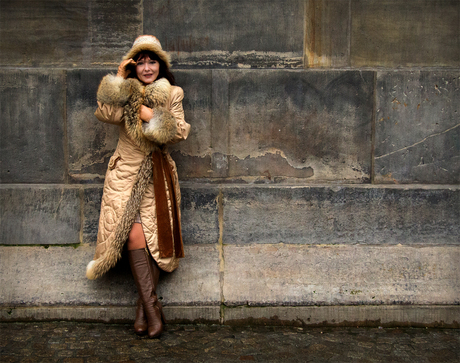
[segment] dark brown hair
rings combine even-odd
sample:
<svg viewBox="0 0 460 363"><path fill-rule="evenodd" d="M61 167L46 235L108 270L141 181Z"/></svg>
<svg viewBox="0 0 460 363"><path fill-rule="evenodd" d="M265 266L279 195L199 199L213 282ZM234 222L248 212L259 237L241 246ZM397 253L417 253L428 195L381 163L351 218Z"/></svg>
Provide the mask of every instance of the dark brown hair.
<svg viewBox="0 0 460 363"><path fill-rule="evenodd" d="M176 85L175 78L173 74L169 71L169 69L164 61L158 57L156 53L149 51L141 51L133 57L133 59L136 63L142 56L148 56L151 60L155 60L159 62L160 66L158 78L156 79L165 78L168 80L171 85ZM133 67L129 76L131 78L137 78L135 67Z"/></svg>

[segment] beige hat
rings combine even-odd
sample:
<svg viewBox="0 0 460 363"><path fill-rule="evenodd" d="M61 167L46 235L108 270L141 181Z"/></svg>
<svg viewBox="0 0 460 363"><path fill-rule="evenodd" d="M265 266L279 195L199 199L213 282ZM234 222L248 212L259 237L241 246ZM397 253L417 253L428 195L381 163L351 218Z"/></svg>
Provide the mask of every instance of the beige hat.
<svg viewBox="0 0 460 363"><path fill-rule="evenodd" d="M129 59L134 57L134 56L142 51L150 51L156 54L160 59L164 61L167 67L169 68L171 67L170 62L170 58L169 54L162 49L161 44L158 39L154 36L150 35L142 35L137 37L128 53L124 56L123 60Z"/></svg>

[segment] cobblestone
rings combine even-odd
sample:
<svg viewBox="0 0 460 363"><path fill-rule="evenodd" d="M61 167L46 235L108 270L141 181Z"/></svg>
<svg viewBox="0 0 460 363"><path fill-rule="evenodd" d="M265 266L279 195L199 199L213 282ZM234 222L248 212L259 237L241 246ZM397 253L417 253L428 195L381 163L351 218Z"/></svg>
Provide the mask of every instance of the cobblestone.
<svg viewBox="0 0 460 363"><path fill-rule="evenodd" d="M321 328L265 327L258 326L238 327L215 325L168 325L161 338L152 340L134 335L132 325L66 322L0 323L0 362L5 363L34 362L77 363L121 362L125 363L170 362L324 362L460 362L460 329L382 328Z"/></svg>

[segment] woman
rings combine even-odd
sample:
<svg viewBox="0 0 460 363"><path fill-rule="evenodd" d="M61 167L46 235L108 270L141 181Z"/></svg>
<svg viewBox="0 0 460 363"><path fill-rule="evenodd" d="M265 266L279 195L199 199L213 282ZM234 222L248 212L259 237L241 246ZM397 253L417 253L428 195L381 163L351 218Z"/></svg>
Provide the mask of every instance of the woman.
<svg viewBox="0 0 460 363"><path fill-rule="evenodd" d="M178 259L184 255L180 227L180 191L175 163L166 150L166 145L186 139L191 126L185 122L182 104L183 90L175 85L175 80L169 70L170 64L169 55L163 50L157 38L149 35L144 35L137 38L119 66L117 75L107 75L102 80L97 93L98 107L95 114L99 121L119 125L120 133L118 144L114 154L110 159L104 185L95 258L87 265L86 276L90 279L98 278L117 263L126 242L131 268L139 295L134 326L137 334L148 332L150 338L158 337L163 329L164 318L161 305L156 294L160 269L170 272L178 267Z"/></svg>

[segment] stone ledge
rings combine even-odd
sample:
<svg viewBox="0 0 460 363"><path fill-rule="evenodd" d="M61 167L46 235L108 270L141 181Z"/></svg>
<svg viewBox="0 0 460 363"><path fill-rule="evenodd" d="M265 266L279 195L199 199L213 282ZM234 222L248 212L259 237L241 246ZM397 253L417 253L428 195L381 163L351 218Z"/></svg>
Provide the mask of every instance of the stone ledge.
<svg viewBox="0 0 460 363"><path fill-rule="evenodd" d="M224 325L283 325L315 327L320 326L345 326L389 327L402 326L425 327L459 328L460 306L456 305L397 305L377 305L373 306L307 306L291 307L281 306L259 307L246 307L224 308L221 320L221 306L169 306L163 307L169 323L199 323L218 324L220 320ZM93 322L130 323L134 321L135 306L107 307L73 306L50 306L48 307L24 307L18 308L0 307L0 321L4 322L23 321L49 321L64 320Z"/></svg>
<svg viewBox="0 0 460 363"><path fill-rule="evenodd" d="M367 306L301 306L297 307L275 306L254 308L250 307L238 307L224 309L224 324L235 325L243 325L247 324L311 326L363 326L374 327L379 326L386 327L403 326L426 327L460 328L460 306L456 305L369 305Z"/></svg>
<svg viewBox="0 0 460 363"><path fill-rule="evenodd" d="M135 317L135 306L105 306L101 307L87 306L48 306L44 307L0 307L0 321L6 321L10 322L15 321L74 321L97 322L124 323L133 322ZM220 320L220 306L164 306L164 312L168 322L173 323L218 323Z"/></svg>

